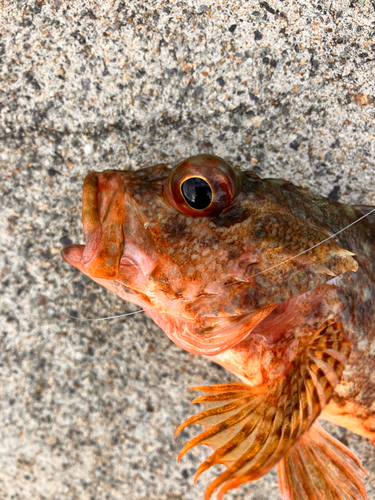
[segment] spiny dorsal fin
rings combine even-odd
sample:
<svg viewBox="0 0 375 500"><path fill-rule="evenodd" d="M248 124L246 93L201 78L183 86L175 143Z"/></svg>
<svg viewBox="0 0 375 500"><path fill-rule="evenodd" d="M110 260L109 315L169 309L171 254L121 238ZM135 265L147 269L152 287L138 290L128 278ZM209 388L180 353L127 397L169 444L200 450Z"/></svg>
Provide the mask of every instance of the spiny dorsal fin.
<svg viewBox="0 0 375 500"><path fill-rule="evenodd" d="M288 500L366 500L367 496L363 480L366 474L358 458L345 446L320 427L316 422L301 438L277 465L277 470L280 489L283 499Z"/></svg>
<svg viewBox="0 0 375 500"><path fill-rule="evenodd" d="M190 390L202 390L206 395L195 399L192 403L202 403L206 411L196 414L178 427L176 435L183 429L192 424L202 425L206 430L185 445L179 455L178 460L190 449L200 443L212 447L215 451L197 470L195 481L201 473L215 464L225 464L228 468L209 485L206 491L205 500L209 500L214 492L219 486L218 500L222 499L225 492L246 482L257 479L267 473L291 448L300 436L311 426L331 397L335 387L341 378L345 363L350 353L351 346L342 329L342 324L329 320L300 346L298 354L287 375L282 376L270 385L264 384L252 387L242 383L233 383L211 386L195 387Z"/></svg>

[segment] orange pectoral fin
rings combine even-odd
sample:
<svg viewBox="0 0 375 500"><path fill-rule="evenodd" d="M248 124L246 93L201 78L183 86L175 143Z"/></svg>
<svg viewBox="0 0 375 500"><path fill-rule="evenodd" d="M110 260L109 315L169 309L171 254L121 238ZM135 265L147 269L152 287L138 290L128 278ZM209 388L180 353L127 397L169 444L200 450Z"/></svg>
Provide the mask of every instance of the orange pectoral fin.
<svg viewBox="0 0 375 500"><path fill-rule="evenodd" d="M289 500L366 500L367 496L363 481L366 474L359 460L350 450L315 423L301 438L277 465L277 470L280 488L283 499Z"/></svg>
<svg viewBox="0 0 375 500"><path fill-rule="evenodd" d="M342 324L329 320L311 336L301 348L287 376L283 376L269 385L261 385L252 387L242 383L232 383L214 386L195 387L191 389L203 391L206 395L195 399L193 402L203 404L205 411L195 415L179 426L176 435L184 428L194 423L201 425L207 430L186 444L180 452L179 459L191 448L199 444L203 444L212 447L215 451L197 470L195 481L203 471L215 464L225 464L228 468L210 484L206 491L205 500L209 500L216 489L220 487L218 499L222 499L225 492L246 482L256 480L268 472L293 446L296 442L312 424L330 398L343 372L345 361L350 353L350 343L346 338L342 328Z"/></svg>

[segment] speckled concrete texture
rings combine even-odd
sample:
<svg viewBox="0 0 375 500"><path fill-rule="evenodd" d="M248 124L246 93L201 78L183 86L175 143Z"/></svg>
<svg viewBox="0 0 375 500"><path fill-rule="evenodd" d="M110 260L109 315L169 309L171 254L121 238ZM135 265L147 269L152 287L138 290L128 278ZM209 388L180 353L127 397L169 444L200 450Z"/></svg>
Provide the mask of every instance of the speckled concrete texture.
<svg viewBox="0 0 375 500"><path fill-rule="evenodd" d="M188 453L179 466L175 461L179 448L198 428L186 429L176 443L172 435L177 425L196 410L189 407L188 387L234 380L224 370L205 359L181 352L143 313L118 320L92 322L69 319L68 313L90 319L136 310L63 263L58 252L70 242L82 242L80 203L82 181L88 170L133 169L160 162L173 162L201 151L219 154L263 176L283 177L340 201L375 204L375 1L363 0L297 0L237 1L231 0L189 1L41 1L3 0L0 4L0 123L1 207L0 230L1 249L0 452L0 499L19 500L202 500L204 486L215 473L207 472L194 487L192 476L209 449L196 449ZM331 425L330 429L356 452L369 472L366 482L369 500L375 500L375 452L369 442ZM228 500L280 499L275 471L261 480L226 495Z"/></svg>

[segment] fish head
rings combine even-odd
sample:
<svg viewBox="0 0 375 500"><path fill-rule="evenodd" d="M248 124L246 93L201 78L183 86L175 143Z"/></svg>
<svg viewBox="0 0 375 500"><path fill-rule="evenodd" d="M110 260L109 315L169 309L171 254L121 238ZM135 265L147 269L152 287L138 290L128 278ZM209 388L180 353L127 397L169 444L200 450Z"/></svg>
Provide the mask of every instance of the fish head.
<svg viewBox="0 0 375 500"><path fill-rule="evenodd" d="M180 162L172 168L164 164L133 171L114 171L92 172L87 175L83 185L82 217L86 245L72 245L61 251L64 260L126 300L141 305L174 342L189 352L211 356L218 354L238 344L275 310L284 310L287 303L346 271L356 269L356 261L320 227L292 214L277 182L266 182L252 172L240 170L219 157L211 155L197 155Z"/></svg>

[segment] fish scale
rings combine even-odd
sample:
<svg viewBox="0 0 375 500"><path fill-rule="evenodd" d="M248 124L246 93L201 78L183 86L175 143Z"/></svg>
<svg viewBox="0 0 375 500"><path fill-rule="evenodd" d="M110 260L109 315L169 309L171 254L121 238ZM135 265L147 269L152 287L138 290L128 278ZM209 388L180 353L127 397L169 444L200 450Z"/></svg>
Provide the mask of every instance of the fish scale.
<svg viewBox="0 0 375 500"><path fill-rule="evenodd" d="M199 467L196 478L214 463L224 463L228 468L207 487L205 500L209 499L219 487L218 500L230 489L259 478L276 465L282 494L287 500L365 499L364 472L358 459L345 447L320 428L316 420L320 417L347 428L375 442L375 225L370 218L372 207L352 207L315 195L287 181L261 178L250 172L242 172L221 158L211 155L196 155L172 167L162 164L137 171L109 171L89 173L84 183L82 214L86 245L71 245L62 251L63 259L124 299L142 306L173 342L189 352L207 357L236 375L242 382L194 388L207 394L193 400L206 408L179 426L177 432L196 422L207 429L183 447L178 458L195 445L204 444L214 448L214 453ZM189 178L199 178L189 186L200 186L205 181L204 198L195 202L199 192L188 191L194 202L191 206L181 187Z"/></svg>

